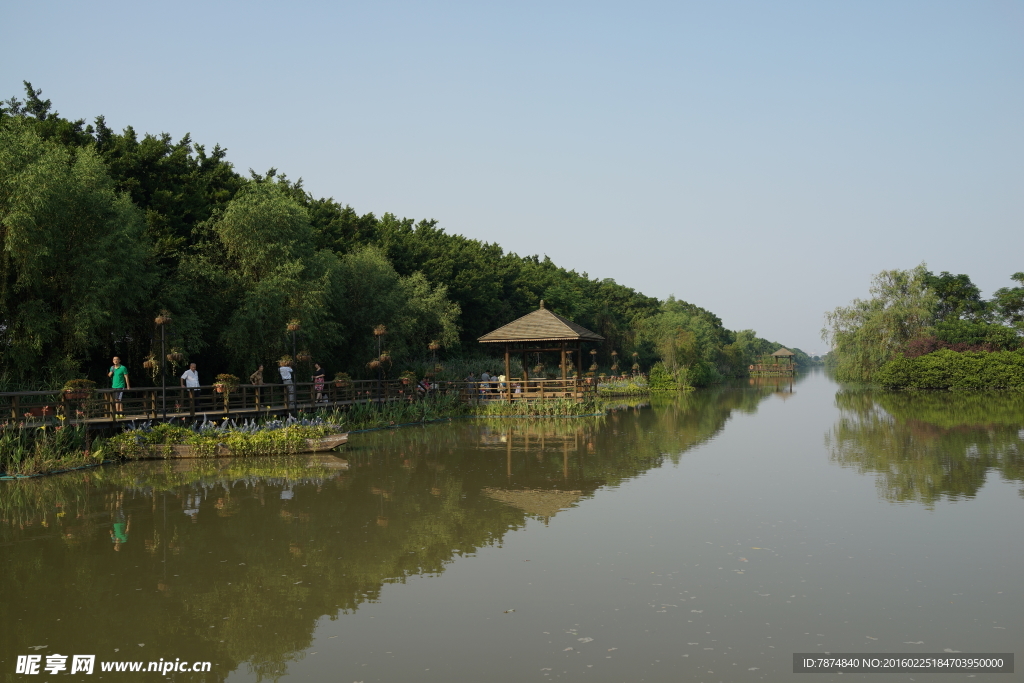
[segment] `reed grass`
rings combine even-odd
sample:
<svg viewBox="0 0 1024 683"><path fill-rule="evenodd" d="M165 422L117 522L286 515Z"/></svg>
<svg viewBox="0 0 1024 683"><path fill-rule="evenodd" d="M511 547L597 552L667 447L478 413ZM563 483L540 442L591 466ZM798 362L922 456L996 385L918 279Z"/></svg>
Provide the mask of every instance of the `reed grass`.
<svg viewBox="0 0 1024 683"><path fill-rule="evenodd" d="M601 382L598 386L598 392L600 396L639 396L649 394L651 390L645 377L630 377L630 378Z"/></svg>
<svg viewBox="0 0 1024 683"><path fill-rule="evenodd" d="M9 476L35 474L78 467L96 462L97 447L102 447L99 443L94 444L91 453L85 427L79 426L43 425L35 427L27 427L18 423L0 424L0 473Z"/></svg>
<svg viewBox="0 0 1024 683"><path fill-rule="evenodd" d="M388 427L403 424L420 423L465 415L468 410L457 394L448 394L438 393L413 402L360 403L338 408L327 408L318 410L316 415L322 419L342 425L346 431L355 431Z"/></svg>
<svg viewBox="0 0 1024 683"><path fill-rule="evenodd" d="M582 401L563 398L530 400L523 399L511 401L503 400L482 402L475 407L474 414L480 417L570 417L590 415L604 412L602 405L595 399L589 398Z"/></svg>

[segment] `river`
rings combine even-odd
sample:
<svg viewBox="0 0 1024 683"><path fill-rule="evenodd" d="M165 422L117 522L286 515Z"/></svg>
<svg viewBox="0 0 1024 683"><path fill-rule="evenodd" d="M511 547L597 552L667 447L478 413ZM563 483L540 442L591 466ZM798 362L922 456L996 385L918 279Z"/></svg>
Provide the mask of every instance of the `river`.
<svg viewBox="0 0 1024 683"><path fill-rule="evenodd" d="M96 655L96 672L82 680L158 680L159 674L101 673L101 661L211 662L209 673L171 672L169 681L256 681L782 681L806 678L792 673L793 653L1007 653L1019 648L1024 627L1024 532L1024 394L899 394L842 388L818 370L799 378L743 383L623 407L602 418L483 422L471 419L352 436L344 454L349 467L311 463L308 458L137 463L21 482L0 482L0 616L0 680L44 680L51 675L15 675L19 655ZM807 680L921 680L913 674L817 674Z"/></svg>

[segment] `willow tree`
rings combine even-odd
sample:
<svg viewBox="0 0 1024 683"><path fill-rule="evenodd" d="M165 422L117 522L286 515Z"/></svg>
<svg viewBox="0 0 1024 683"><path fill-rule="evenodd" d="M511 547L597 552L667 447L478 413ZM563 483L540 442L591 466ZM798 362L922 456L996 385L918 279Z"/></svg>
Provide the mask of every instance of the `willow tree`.
<svg viewBox="0 0 1024 683"><path fill-rule="evenodd" d="M930 335L938 299L936 293L928 285L929 273L924 263L910 270L889 270L880 272L873 277L870 289L871 299L856 299L848 306L839 307L826 314L826 325L822 330L822 339L831 345L837 379L848 381L870 381L881 366L901 353L910 341Z"/></svg>
<svg viewBox="0 0 1024 683"><path fill-rule="evenodd" d="M40 381L45 370L60 376L76 373L83 358L92 350L108 349L111 340L127 337L133 318L145 308L156 277L150 269L152 252L145 230L144 217L125 194L117 192L105 166L91 147L74 151L42 139L19 119L6 119L0 128L0 345L3 369L15 376Z"/></svg>

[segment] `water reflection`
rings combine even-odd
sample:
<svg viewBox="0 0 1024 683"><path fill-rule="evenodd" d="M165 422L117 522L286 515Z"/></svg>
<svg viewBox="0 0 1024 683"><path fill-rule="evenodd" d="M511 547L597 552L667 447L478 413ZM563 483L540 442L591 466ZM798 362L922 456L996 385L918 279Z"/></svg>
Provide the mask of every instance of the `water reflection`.
<svg viewBox="0 0 1024 683"><path fill-rule="evenodd" d="M1024 482L1024 395L1013 392L945 393L892 392L842 389L835 395L840 417L826 438L831 460L841 465L877 475L879 493L885 499L896 502L915 501L931 506L940 499L955 500L974 497L984 484L989 471L995 471L1008 481Z"/></svg>
<svg viewBox="0 0 1024 683"><path fill-rule="evenodd" d="M187 680L221 680L240 666L258 680L278 677L309 647L320 618L335 619L379 598L384 584L405 582L410 576L438 574L457 558L494 544L532 519L549 520L606 487L613 487L668 462L678 462L685 452L719 434L733 410L751 412L779 387L769 383L754 391L721 389L653 400L655 408L627 407L600 418L569 420L460 422L360 435L352 439L345 460L304 457L139 463L22 482L5 482L0 494L1 614L18 625L0 643L0 661L9 662L39 646L46 652L94 653L101 659L189 657L214 662L213 671Z"/></svg>

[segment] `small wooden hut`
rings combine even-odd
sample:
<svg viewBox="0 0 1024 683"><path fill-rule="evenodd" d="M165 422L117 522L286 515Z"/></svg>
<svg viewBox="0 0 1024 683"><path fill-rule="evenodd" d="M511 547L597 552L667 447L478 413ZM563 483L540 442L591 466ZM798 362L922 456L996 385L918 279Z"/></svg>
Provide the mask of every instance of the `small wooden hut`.
<svg viewBox="0 0 1024 683"><path fill-rule="evenodd" d="M582 376L582 343L587 342L603 343L603 337L546 309L542 299L539 308L479 338L481 344L504 344L505 377L509 378L508 387L511 398L510 359L512 353L520 353L522 357L523 372L522 381L529 382L529 377L527 357L529 353L548 352L559 352L562 383L567 380L567 356L574 351L577 377Z"/></svg>
<svg viewBox="0 0 1024 683"><path fill-rule="evenodd" d="M782 361L791 366L796 353L784 347L770 355L778 362Z"/></svg>

